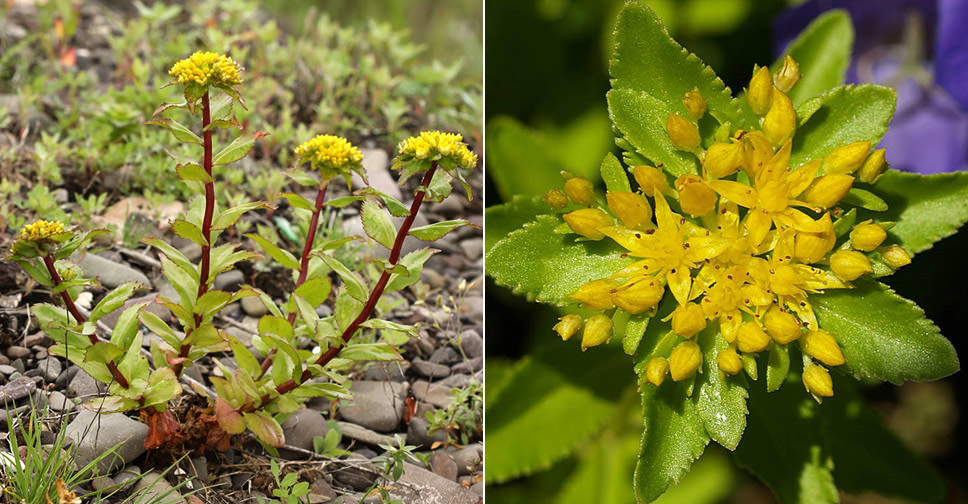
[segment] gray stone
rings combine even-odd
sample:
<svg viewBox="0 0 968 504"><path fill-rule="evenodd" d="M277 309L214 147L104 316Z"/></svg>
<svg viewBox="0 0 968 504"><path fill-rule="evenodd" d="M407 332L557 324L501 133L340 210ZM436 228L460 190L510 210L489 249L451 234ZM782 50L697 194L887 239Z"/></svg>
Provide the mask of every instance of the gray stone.
<svg viewBox="0 0 968 504"><path fill-rule="evenodd" d="M207 458L203 456L198 457L191 457L189 466L188 467L189 476L204 485L209 485L209 474L207 462Z"/></svg>
<svg viewBox="0 0 968 504"><path fill-rule="evenodd" d="M245 329L231 325L225 325L225 332L239 340L242 343L247 346L251 347L252 339L254 335L258 333L258 325L259 319L254 317L246 316L239 322Z"/></svg>
<svg viewBox="0 0 968 504"><path fill-rule="evenodd" d="M376 479L379 473L376 467L367 459L361 455L354 453L338 463L338 468L332 473L335 480L355 490L367 490Z"/></svg>
<svg viewBox="0 0 968 504"><path fill-rule="evenodd" d="M375 381L357 381L352 383L350 390L353 394L352 404L341 404L339 411L340 416L344 419L370 429L382 432L389 432L394 430L399 426L406 408L405 401L408 385L404 383Z"/></svg>
<svg viewBox="0 0 968 504"><path fill-rule="evenodd" d="M381 434L353 423L347 422L337 422L343 437L354 439L358 441L376 446L388 444L394 446L398 445L396 439L392 436Z"/></svg>
<svg viewBox="0 0 968 504"><path fill-rule="evenodd" d="M214 283L215 290L233 291L237 290L240 285L244 282L245 278L242 271L233 269L222 273L216 276Z"/></svg>
<svg viewBox="0 0 968 504"><path fill-rule="evenodd" d="M398 498L405 504L477 504L480 499L478 495L455 482L447 479L420 467L409 463L404 463L404 473L397 485L393 485L390 489L391 496Z"/></svg>
<svg viewBox="0 0 968 504"><path fill-rule="evenodd" d="M9 358L14 359L23 359L32 356L33 352L29 348L21 346L9 346L6 353Z"/></svg>
<svg viewBox="0 0 968 504"><path fill-rule="evenodd" d="M78 397L84 399L88 399L106 391L106 386L96 380L83 370L79 369L78 370L67 386L67 395L70 397Z"/></svg>
<svg viewBox="0 0 968 504"><path fill-rule="evenodd" d="M188 241L185 245L178 249L185 255L188 260L192 262L196 262L200 258L202 254L202 250L200 246L192 241Z"/></svg>
<svg viewBox="0 0 968 504"><path fill-rule="evenodd" d="M413 395L419 400L426 401L438 407L444 408L451 403L453 397L450 393L451 389L445 386L430 383L424 380L418 380L413 383L412 387ZM457 375L460 376L467 376L465 375Z"/></svg>
<svg viewBox="0 0 968 504"><path fill-rule="evenodd" d="M51 357L50 357L37 361L37 367L42 373L44 380L51 383L55 382L57 377L59 376L62 370L62 364L57 358Z"/></svg>
<svg viewBox="0 0 968 504"><path fill-rule="evenodd" d="M362 165L370 186L383 192L399 200L402 196L399 186L390 173L389 168L389 157L386 151L382 149L362 149L363 156ZM354 173L353 176L353 184L357 187L363 187L364 185L361 177Z"/></svg>
<svg viewBox="0 0 968 504"><path fill-rule="evenodd" d="M17 372L16 368L7 364L3 364L5 365L0 365L0 373L1 373L8 376L16 372Z"/></svg>
<svg viewBox="0 0 968 504"><path fill-rule="evenodd" d="M446 365L430 362L418 357L412 360L413 369L421 376L432 378L441 378L449 376L451 371L450 367Z"/></svg>
<svg viewBox="0 0 968 504"><path fill-rule="evenodd" d="M186 501L165 479L159 472L152 471L148 473L136 483L133 491L134 499L134 504L184 504Z"/></svg>
<svg viewBox="0 0 968 504"><path fill-rule="evenodd" d="M469 329L464 331L460 334L459 343L460 347L464 354L469 358L483 357L484 346L483 339L479 334L477 330Z"/></svg>
<svg viewBox="0 0 968 504"><path fill-rule="evenodd" d="M436 474L452 481L456 481L458 474L458 468L457 464L451 456L442 450L437 450L432 453L429 461L430 469Z"/></svg>
<svg viewBox="0 0 968 504"><path fill-rule="evenodd" d="M407 432L407 443L420 448L431 448L437 442L444 443L447 439L446 432L442 429L437 430L432 433L429 432L429 422L422 416L415 416L410 421Z"/></svg>
<svg viewBox="0 0 968 504"><path fill-rule="evenodd" d="M457 217L463 212L464 206L464 200L454 192L443 201L430 206L430 210L433 212L450 217Z"/></svg>
<svg viewBox="0 0 968 504"><path fill-rule="evenodd" d="M283 434L287 445L307 450L313 451L313 441L316 436L325 436L328 430L327 422L318 411L303 408L295 412L282 423Z"/></svg>
<svg viewBox="0 0 968 504"><path fill-rule="evenodd" d="M0 408L5 407L12 407L13 403L30 396L37 388L37 384L30 377L19 377L0 387Z"/></svg>
<svg viewBox="0 0 968 504"><path fill-rule="evenodd" d="M152 285L149 279L141 272L121 262L116 262L94 254L86 254L79 264L87 277L98 277L102 285L108 288L114 288L126 282L138 282L150 288Z"/></svg>
<svg viewBox="0 0 968 504"><path fill-rule="evenodd" d="M483 357L479 356L465 362L459 363L451 367L452 373L469 374L475 371L480 371L483 367Z"/></svg>
<svg viewBox="0 0 968 504"><path fill-rule="evenodd" d="M472 485L470 489L475 493L480 496L483 497L484 489L484 485L483 481L478 481L478 482Z"/></svg>
<svg viewBox="0 0 968 504"><path fill-rule="evenodd" d="M268 309L259 297L252 296L248 297L243 297L240 301L243 311L248 315L254 317L260 317L268 313Z"/></svg>
<svg viewBox="0 0 968 504"><path fill-rule="evenodd" d="M79 467L83 467L109 450L115 449L114 454L103 457L97 464L99 471L104 474L109 473L113 468L122 466L144 453L144 441L148 432L148 426L119 413L101 414L83 408L75 418L66 428L66 437L74 440L74 444L77 448L76 462Z"/></svg>
<svg viewBox="0 0 968 504"><path fill-rule="evenodd" d="M330 484L325 479L319 478L310 483L310 492L308 496L310 503L314 504L330 502L338 496Z"/></svg>
<svg viewBox="0 0 968 504"><path fill-rule="evenodd" d="M404 373L410 366L408 362L404 361L397 361L393 362L377 362L366 370L365 380L380 381L387 381L402 382L406 379Z"/></svg>
<svg viewBox="0 0 968 504"><path fill-rule="evenodd" d="M475 260L481 257L483 252L483 241L480 237L462 240L459 244L465 255L470 260Z"/></svg>
<svg viewBox="0 0 968 504"><path fill-rule="evenodd" d="M35 345L40 345L44 347L47 347L54 343L52 339L42 332L37 333L26 336L24 342L24 346L31 347Z"/></svg>
<svg viewBox="0 0 968 504"><path fill-rule="evenodd" d="M116 483L123 485L121 488L126 491L133 486L135 482L140 476L140 470L136 466L127 466L124 470L115 475L113 479L114 479Z"/></svg>
<svg viewBox="0 0 968 504"><path fill-rule="evenodd" d="M437 271L431 268L423 268L421 276L421 280L426 283L432 288L437 289L443 288L447 284L447 279Z"/></svg>
<svg viewBox="0 0 968 504"><path fill-rule="evenodd" d="M472 380L471 376L464 374L456 374L448 377L438 382L439 385L452 389L455 388L465 388Z"/></svg>
<svg viewBox="0 0 968 504"><path fill-rule="evenodd" d="M484 305L483 297L479 295L469 295L464 298L464 304L459 308L463 318L476 324L480 324L483 319Z"/></svg>
<svg viewBox="0 0 968 504"><path fill-rule="evenodd" d="M449 346L445 346L435 350L428 360L433 363L444 364L453 364L459 362L461 359L461 355L453 348Z"/></svg>
<svg viewBox="0 0 968 504"><path fill-rule="evenodd" d="M48 404L51 409L52 410L59 413L68 412L73 410L75 406L74 402L61 392L54 390L48 396Z"/></svg>
<svg viewBox="0 0 968 504"><path fill-rule="evenodd" d="M451 455L457 466L460 475L465 475L470 474L476 470L480 464L482 459L483 448L481 444L473 444L457 450L450 448L446 451Z"/></svg>

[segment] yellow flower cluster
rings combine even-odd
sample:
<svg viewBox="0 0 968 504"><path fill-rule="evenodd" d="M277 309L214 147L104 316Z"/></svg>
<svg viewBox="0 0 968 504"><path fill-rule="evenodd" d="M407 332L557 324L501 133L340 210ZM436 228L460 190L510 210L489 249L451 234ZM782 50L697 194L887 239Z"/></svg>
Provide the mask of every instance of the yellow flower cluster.
<svg viewBox="0 0 968 504"><path fill-rule="evenodd" d="M461 135L436 131L425 131L415 137L407 138L399 143L397 150L401 157L424 161L442 160L446 159L465 169L471 169L477 164L477 156L469 150Z"/></svg>
<svg viewBox="0 0 968 504"><path fill-rule="evenodd" d="M337 175L345 174L352 170L359 170L363 155L360 150L343 137L325 134L317 136L303 143L295 149L295 155L300 162L309 161L314 169L319 170L323 179L327 180Z"/></svg>
<svg viewBox="0 0 968 504"><path fill-rule="evenodd" d="M787 93L800 77L796 64L790 57L773 77L765 67L755 70L746 97L751 109L760 117L759 129L735 131L728 140L702 148L696 121L705 113L705 101L695 88L682 98L688 115L670 114L665 126L673 147L694 154L702 164L701 175L682 175L670 184L662 170L644 165L631 169L640 191L607 191L604 205L597 203L591 182L578 177L567 178L564 189L551 192L544 199L559 210L570 202L583 207L562 216L572 231L589 240L611 239L638 260L606 277L583 284L570 298L593 310L623 310L632 314L654 313L668 288L678 305L667 319L679 342L663 355L656 355L646 364L645 379L658 386L668 373L674 381L686 380L700 370L702 352L692 337L714 322L729 346L714 350L719 371L732 376L743 370L742 355L763 352L773 345L787 345L798 340L805 359L803 381L808 391L818 397L833 395L832 384L826 366L838 366L846 362L834 335L819 328L809 297L826 289L851 288L851 281L873 271L867 254L877 250L893 268L906 264L907 253L896 245L881 247L886 237L885 228L869 220L855 225L848 236L838 236L833 220L843 214L837 207L856 179L872 183L886 168L882 151L870 152L870 142L856 142L839 147L823 157L793 167L790 162L797 117ZM584 320L576 315L564 316L554 329L566 340L584 326L582 349L606 342L611 337L611 319L603 313Z"/></svg>
<svg viewBox="0 0 968 504"><path fill-rule="evenodd" d="M64 224L58 221L39 220L27 225L22 229L20 234L17 239L20 240L37 242L49 239L53 236L62 233L66 231Z"/></svg>
<svg viewBox="0 0 968 504"><path fill-rule="evenodd" d="M191 57L176 62L169 71L170 75L176 79L178 83L183 84L195 83L202 86L211 85L236 85L242 82L239 65L230 57L213 52L196 51Z"/></svg>

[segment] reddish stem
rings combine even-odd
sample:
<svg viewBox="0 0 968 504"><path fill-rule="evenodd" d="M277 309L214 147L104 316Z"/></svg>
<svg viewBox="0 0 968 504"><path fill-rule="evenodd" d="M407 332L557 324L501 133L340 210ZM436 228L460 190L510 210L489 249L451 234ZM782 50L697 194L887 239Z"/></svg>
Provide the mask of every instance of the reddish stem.
<svg viewBox="0 0 968 504"><path fill-rule="evenodd" d="M389 280L391 268L396 265L402 250L403 242L408 234L434 174L438 164L434 162L421 181L420 188L416 193L408 215L399 229L388 260L390 267L384 270L360 313L341 334L342 345L332 347L320 356L314 363L320 366L324 366L339 354L345 343L349 341L363 322L370 317ZM275 390L279 395L287 393L312 377L312 373L308 367L302 373L298 382L291 379L277 386ZM266 393L261 396L259 406L263 405L271 399L270 393ZM255 411L254 407L247 411Z"/></svg>
<svg viewBox="0 0 968 504"><path fill-rule="evenodd" d="M67 289L61 291L61 296L69 312L80 325L84 323L88 320L80 313L69 294ZM55 287L63 283L62 279L56 270L54 260L50 254L43 256L43 261L50 275ZM108 361L106 364L114 379L125 389L129 388L129 383L121 373L114 361ZM92 345L101 342L94 332L93 333L89 335L89 339Z"/></svg>
<svg viewBox="0 0 968 504"><path fill-rule="evenodd" d="M205 183L205 208L201 230L205 243L202 248L200 278L196 299L200 299L207 291L209 284L211 253L211 229L215 204L214 180L212 180L213 154L212 128L209 128L211 117L209 94L207 90L202 97L202 110L203 144L204 151L203 160L203 168L209 177L209 181ZM179 357L183 359L188 357L191 347L191 343L185 343L180 346ZM178 362L171 367L175 375L179 377L183 367L182 362ZM201 314L194 315L196 329L201 323ZM193 329L187 329L185 337L186 341L191 335Z"/></svg>

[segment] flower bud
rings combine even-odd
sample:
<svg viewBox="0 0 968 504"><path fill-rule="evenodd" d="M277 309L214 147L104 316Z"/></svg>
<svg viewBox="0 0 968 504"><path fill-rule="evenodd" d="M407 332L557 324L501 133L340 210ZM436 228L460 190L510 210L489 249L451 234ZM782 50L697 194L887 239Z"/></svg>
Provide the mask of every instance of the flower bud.
<svg viewBox="0 0 968 504"><path fill-rule="evenodd" d="M734 348L730 347L719 352L717 356L717 363L719 368L725 373L730 375L734 375L738 373L744 368L740 357L737 353Z"/></svg>
<svg viewBox="0 0 968 504"><path fill-rule="evenodd" d="M553 326L553 330L557 332L563 341L567 341L583 326L583 320L581 316L573 314L569 314L559 318L559 322Z"/></svg>
<svg viewBox="0 0 968 504"><path fill-rule="evenodd" d="M703 162L703 166L709 175L716 178L720 178L728 176L732 174L742 165L744 160L743 153L743 144L731 142L729 143L716 143L712 145L707 150Z"/></svg>
<svg viewBox="0 0 968 504"><path fill-rule="evenodd" d="M668 115L666 126L666 130L674 147L679 150L691 152L695 152L699 147L701 141L697 124L681 115L672 113Z"/></svg>
<svg viewBox="0 0 968 504"><path fill-rule="evenodd" d="M582 352L588 348L600 345L606 342L611 338L612 332L612 322L610 318L602 314L598 314L593 316L586 320L581 344Z"/></svg>
<svg viewBox="0 0 968 504"><path fill-rule="evenodd" d="M618 282L606 279L600 279L588 282L584 284L574 293L570 296L572 300L582 303L588 308L594 310L603 310L612 308L614 305L611 300L611 292L619 286Z"/></svg>
<svg viewBox="0 0 968 504"><path fill-rule="evenodd" d="M816 221L824 227L823 231L818 233L810 233L802 231L796 233L794 252L794 256L803 263L808 264L817 262L823 258L834 246L837 238L829 212L825 212L821 218Z"/></svg>
<svg viewBox="0 0 968 504"><path fill-rule="evenodd" d="M889 167L888 163L885 160L885 149L877 149L870 154L858 170L856 175L861 182L868 183L875 183L880 177Z"/></svg>
<svg viewBox="0 0 968 504"><path fill-rule="evenodd" d="M658 386L662 384L669 370L669 362L663 357L653 357L646 365L646 377L649 383Z"/></svg>
<svg viewBox="0 0 968 504"><path fill-rule="evenodd" d="M794 315L788 312L784 311L778 306L773 306L766 314L764 318L764 324L768 333L774 341L780 344L787 344L801 337L801 326Z"/></svg>
<svg viewBox="0 0 968 504"><path fill-rule="evenodd" d="M860 252L851 250L840 250L831 255L830 262L831 269L838 278L847 281L851 281L856 279L865 274L873 271L870 262L866 255Z"/></svg>
<svg viewBox="0 0 968 504"><path fill-rule="evenodd" d="M822 169L822 173L829 174L848 174L852 173L861 167L868 155L870 148L870 141L860 141L839 147L830 152L824 159Z"/></svg>
<svg viewBox="0 0 968 504"><path fill-rule="evenodd" d="M856 225L850 233L850 239L852 248L863 251L871 251L878 247L886 238L887 234L883 227L877 224L868 221Z"/></svg>
<svg viewBox="0 0 968 504"><path fill-rule="evenodd" d="M591 240L601 240L605 235L599 230L603 227L615 225L613 219L603 211L597 208L584 208L567 213L563 217L566 222L573 231Z"/></svg>
<svg viewBox="0 0 968 504"><path fill-rule="evenodd" d="M647 196L654 197L656 189L661 193L667 192L669 188L665 174L655 167L642 165L633 167L633 176L639 185L641 191Z"/></svg>
<svg viewBox="0 0 968 504"><path fill-rule="evenodd" d="M786 55L784 58L782 67L774 74L775 85L783 92L788 92L793 88L800 78L801 74L797 63L790 55Z"/></svg>
<svg viewBox="0 0 968 504"><path fill-rule="evenodd" d="M758 174L774 155L773 146L764 134L759 131L752 131L742 138L744 161L744 166L747 172L752 178Z"/></svg>
<svg viewBox="0 0 968 504"><path fill-rule="evenodd" d="M892 268L897 269L911 263L911 257L903 248L898 245L894 244L881 249L882 260Z"/></svg>
<svg viewBox="0 0 968 504"><path fill-rule="evenodd" d="M761 116L767 113L771 105L773 85L768 68L762 67L755 70L750 82L749 87L746 97L748 103L753 112L757 115Z"/></svg>
<svg viewBox="0 0 968 504"><path fill-rule="evenodd" d="M606 196L608 204L610 210L622 221L623 225L631 229L639 229L651 226L652 209L645 197L639 194L625 191L607 191Z"/></svg>
<svg viewBox="0 0 968 504"><path fill-rule="evenodd" d="M681 101L687 110L688 114L694 119L698 120L706 113L706 101L702 96L697 87L694 87L691 91L687 92L683 97Z"/></svg>
<svg viewBox="0 0 968 504"><path fill-rule="evenodd" d="M773 145L780 145L793 135L796 124L796 114L792 102L788 96L778 89L774 88L773 93L772 102L762 124L762 130Z"/></svg>
<svg viewBox="0 0 968 504"><path fill-rule="evenodd" d="M802 195L802 199L809 203L819 206L825 209L835 206L849 191L852 185L854 179L852 176L843 174L833 174L817 177Z"/></svg>
<svg viewBox="0 0 968 504"><path fill-rule="evenodd" d="M668 360L669 364L670 375L674 381L680 381L694 375L701 363L702 359L702 354L699 345L692 341L686 341L677 345L672 351Z"/></svg>
<svg viewBox="0 0 968 504"><path fill-rule="evenodd" d="M833 388L832 379L829 373L824 367L817 365L807 365L804 369L802 376L802 380L807 391L815 396L824 397L829 397L833 396Z"/></svg>
<svg viewBox="0 0 968 504"><path fill-rule="evenodd" d="M701 307L695 303L690 302L679 306L674 310L671 322L672 330L677 334L685 338L691 338L706 327L706 319Z"/></svg>
<svg viewBox="0 0 968 504"><path fill-rule="evenodd" d="M567 205L568 201L567 197L561 190L553 189L541 197L553 210L558 210Z"/></svg>
<svg viewBox="0 0 968 504"><path fill-rule="evenodd" d="M679 176L675 183L679 196L679 201L683 211L693 216L699 216L707 214L715 208L717 197L716 193L712 189L707 186L699 176L690 174Z"/></svg>
<svg viewBox="0 0 968 504"><path fill-rule="evenodd" d="M766 349L770 342L770 338L756 322L745 321L739 328L736 340L740 351L747 353L753 353L762 351Z"/></svg>
<svg viewBox="0 0 968 504"><path fill-rule="evenodd" d="M816 359L829 366L837 366L845 363L845 359L839 346L832 334L828 331L820 329L821 330L810 330L804 336L801 342L801 346L806 354Z"/></svg>
<svg viewBox="0 0 968 504"><path fill-rule="evenodd" d="M665 287L657 280L653 277L645 277L643 278L631 281L615 289L611 295L611 302L620 308L632 314L638 314L646 311L657 305L661 300L665 291Z"/></svg>
<svg viewBox="0 0 968 504"><path fill-rule="evenodd" d="M568 197L574 202L578 204L588 206L594 202L594 188L591 182L584 178L575 176L565 181L564 190Z"/></svg>

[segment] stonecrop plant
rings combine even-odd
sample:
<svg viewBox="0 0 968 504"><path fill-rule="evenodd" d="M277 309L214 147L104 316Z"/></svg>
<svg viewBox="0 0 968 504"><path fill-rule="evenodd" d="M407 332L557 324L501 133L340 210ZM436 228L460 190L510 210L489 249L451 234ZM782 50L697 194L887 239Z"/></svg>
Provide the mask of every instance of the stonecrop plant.
<svg viewBox="0 0 968 504"><path fill-rule="evenodd" d="M216 276L260 255L222 237L246 212L269 206L268 202L246 202L230 208L219 208L215 194L217 168L243 159L265 132L246 132L231 111L235 105L246 107L240 91L244 70L226 55L200 51L172 66L170 85L183 86L184 102L162 105L149 123L168 128L177 140L201 150L200 160L175 154L177 175L197 196L184 216L171 224L175 233L202 248L199 265L168 243L155 237L143 241L161 253L161 269L177 294L177 300L158 295L156 301L173 313L174 327L139 303L124 308L112 329L99 320L122 306L142 286L129 282L110 291L87 313L73 303L80 290L97 282L86 278L70 258L104 230L81 232L61 222L39 221L25 226L9 251L12 258L64 305L36 304L31 309L45 331L57 342L50 353L65 357L108 386L109 395L86 404L104 412L139 410L150 426L146 449L185 441L178 422L168 408L169 402L183 392L179 379L200 358L214 354L233 356L235 367L214 358L222 377L212 377L214 398L203 384L192 382L198 393L209 395L210 408L200 419L211 428L202 448L228 449L230 436L249 430L265 445L277 448L285 443L280 422L312 397L349 398L344 371L361 360L400 360L398 349L388 343L416 333L416 328L378 317L382 295L414 285L434 250L424 247L400 256L407 235L430 242L467 223L456 219L413 228L414 219L424 201L441 201L451 193L451 180L476 166L477 158L457 134L429 131L401 142L392 168L401 170L400 184L414 174L422 177L410 206L376 189L364 187L347 196L326 201L327 188L335 177L344 176L350 188L353 172L365 177L361 151L344 138L324 133L295 148L296 167L288 172L293 182L315 192L315 202L295 193L284 193L296 217L310 220L305 243L299 257L260 235L244 235L293 276L295 290L280 306L268 294L248 285L232 293L213 288ZM316 240L320 215L325 207L341 208L362 200L361 215L366 235L390 251L387 259L343 263L335 252L358 237ZM215 325L215 316L232 302L257 295L269 311L260 320L250 348ZM165 115L175 109L186 109L192 118L202 115L197 129ZM224 146L215 153L216 127L229 132ZM148 357L142 353L143 329L153 334ZM317 307L332 302L332 315L320 317ZM398 227L391 218L404 218Z"/></svg>
<svg viewBox="0 0 968 504"><path fill-rule="evenodd" d="M619 15L610 67L612 89L606 95L621 160L609 153L600 165L604 194L589 180L563 172L564 184L530 205L512 203L488 215L514 218L526 223L492 245L487 256L488 273L498 284L564 311L552 328L562 340L580 339L581 356L567 357L572 381L617 376L615 359L588 355L620 343L641 397L643 432L633 481L638 501L653 501L679 480L712 440L733 452L738 462L761 478L783 502L837 502L840 477L849 491L869 490L932 502L944 494L937 477L861 409L853 381L898 383L938 379L960 370L955 350L918 306L877 281L911 262L913 256L953 232L968 219L963 202L951 196L966 183L965 175L924 176L888 170L889 151L876 148L895 109L894 90L876 85L842 86L850 45L839 38L850 19L841 11L822 16L770 67L755 67L747 87L735 98L708 66L674 42L650 8L629 1ZM507 397L519 385L548 375L527 359L509 373L487 410L497 428L488 436L490 480L502 481L547 465L569 449L525 440L529 426L574 421L577 425L560 427L568 442L592 428L609 401L601 396L574 408L549 393L548 402ZM535 207L529 222L515 211ZM885 473L899 478L884 485Z"/></svg>

